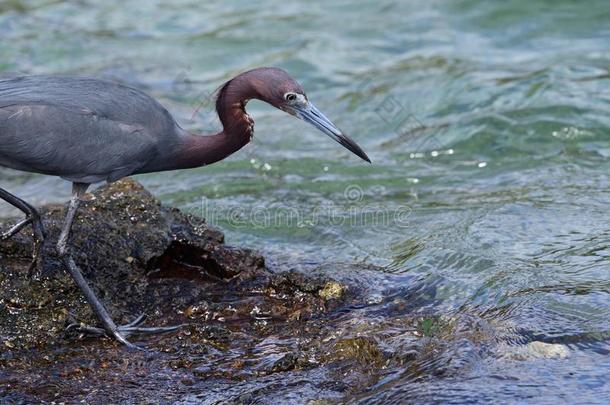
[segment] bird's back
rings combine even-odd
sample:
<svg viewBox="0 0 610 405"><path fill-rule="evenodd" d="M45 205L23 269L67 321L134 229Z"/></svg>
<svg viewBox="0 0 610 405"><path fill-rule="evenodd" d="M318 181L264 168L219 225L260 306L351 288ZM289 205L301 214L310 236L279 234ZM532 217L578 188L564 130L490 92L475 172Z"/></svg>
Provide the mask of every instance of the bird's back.
<svg viewBox="0 0 610 405"><path fill-rule="evenodd" d="M60 76L26 76L0 79L0 165L22 170L61 176L72 181L92 182L115 179L131 174L177 142L178 127L168 111L152 98L141 91L113 82L89 78Z"/></svg>

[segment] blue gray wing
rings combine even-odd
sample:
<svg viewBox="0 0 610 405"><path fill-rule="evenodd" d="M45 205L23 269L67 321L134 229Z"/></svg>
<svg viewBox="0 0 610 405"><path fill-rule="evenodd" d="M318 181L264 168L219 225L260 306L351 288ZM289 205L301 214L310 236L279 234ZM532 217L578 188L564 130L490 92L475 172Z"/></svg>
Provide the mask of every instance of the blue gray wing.
<svg viewBox="0 0 610 405"><path fill-rule="evenodd" d="M91 109L45 103L27 102L28 103L0 104L0 165L20 170L59 176L73 182L93 183L101 181L113 181L134 173L159 155L157 138L143 124L127 123L100 116Z"/></svg>

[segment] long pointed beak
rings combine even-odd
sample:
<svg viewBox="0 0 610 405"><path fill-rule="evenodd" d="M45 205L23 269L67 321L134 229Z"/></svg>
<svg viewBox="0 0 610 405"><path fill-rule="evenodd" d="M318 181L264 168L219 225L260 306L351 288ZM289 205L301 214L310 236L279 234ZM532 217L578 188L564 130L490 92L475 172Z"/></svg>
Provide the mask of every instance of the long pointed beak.
<svg viewBox="0 0 610 405"><path fill-rule="evenodd" d="M337 127L310 102L306 102L303 106L292 106L297 117L311 124L359 157L368 162L371 163L371 161L367 155L356 142L346 135Z"/></svg>

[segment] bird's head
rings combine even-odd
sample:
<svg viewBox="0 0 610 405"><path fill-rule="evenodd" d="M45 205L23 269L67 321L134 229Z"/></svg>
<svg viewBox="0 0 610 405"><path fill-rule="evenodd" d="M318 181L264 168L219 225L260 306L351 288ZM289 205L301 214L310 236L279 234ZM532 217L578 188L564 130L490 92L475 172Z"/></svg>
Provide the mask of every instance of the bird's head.
<svg viewBox="0 0 610 405"><path fill-rule="evenodd" d="M250 82L256 91L256 95L254 97L266 102L277 108L309 123L367 162L371 162L365 152L348 136L327 118L308 98L301 85L286 72L278 68L259 68L246 73Z"/></svg>

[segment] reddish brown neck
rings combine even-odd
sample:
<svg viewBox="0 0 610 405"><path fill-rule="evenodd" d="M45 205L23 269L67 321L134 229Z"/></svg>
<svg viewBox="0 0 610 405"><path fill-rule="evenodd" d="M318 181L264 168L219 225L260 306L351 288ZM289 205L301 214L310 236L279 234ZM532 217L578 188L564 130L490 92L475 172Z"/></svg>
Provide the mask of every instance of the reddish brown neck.
<svg viewBox="0 0 610 405"><path fill-rule="evenodd" d="M216 105L216 109L223 127L222 131L214 135L205 136L195 135L188 135L178 153L177 159L180 168L191 168L211 164L221 160L242 148L251 141L253 134L253 122L250 116L245 112L245 105L247 101L258 96L255 84L247 77L238 76L224 85L220 90Z"/></svg>

